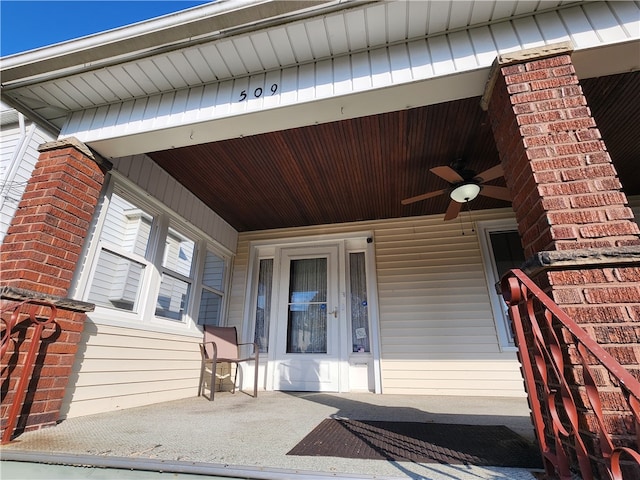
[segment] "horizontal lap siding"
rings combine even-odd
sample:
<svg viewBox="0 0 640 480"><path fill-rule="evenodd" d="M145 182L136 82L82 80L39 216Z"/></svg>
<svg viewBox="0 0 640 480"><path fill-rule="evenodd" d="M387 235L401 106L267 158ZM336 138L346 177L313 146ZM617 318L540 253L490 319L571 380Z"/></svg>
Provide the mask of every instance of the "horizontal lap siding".
<svg viewBox="0 0 640 480"><path fill-rule="evenodd" d="M440 215L418 221L411 220L399 225L376 229L376 252L381 324L383 391L387 393L409 394L480 395L522 395L523 388L518 364L513 353L502 353L499 349L478 240L468 225L464 225L464 235L459 222L443 223ZM474 212L475 220L499 218L492 212Z"/></svg>
<svg viewBox="0 0 640 480"><path fill-rule="evenodd" d="M230 251L234 251L237 239L237 232L218 215L209 208L205 204L169 175L146 155L137 155L113 159L114 169L140 187L154 198L160 201L174 212L201 230Z"/></svg>
<svg viewBox="0 0 640 480"><path fill-rule="evenodd" d="M2 125L2 149L0 153L0 244L6 234L19 203L39 156L38 148L40 144L51 141L53 137L35 125L27 121L25 126L21 129L19 125Z"/></svg>
<svg viewBox="0 0 640 480"><path fill-rule="evenodd" d="M501 361L492 361L488 360L471 362L449 360L451 361L429 361L429 370L424 368L424 362L385 362L386 379L385 384L385 392L393 388L393 393L402 394L415 394L417 390L423 390L425 394L436 395L494 396L509 396L521 393L522 388L514 388L514 385L522 385L522 379L519 371L511 360Z"/></svg>
<svg viewBox="0 0 640 480"><path fill-rule="evenodd" d="M70 387L64 402L69 411L62 410L62 416L73 417L133 407L182 398L196 395L199 375L200 358L197 338L185 337L177 335L150 332L96 324L87 322L81 343L82 347L77 356L72 376L75 380Z"/></svg>
<svg viewBox="0 0 640 480"><path fill-rule="evenodd" d="M465 221L463 236L459 222L443 222L442 215L433 216L249 233L240 233L233 276L229 322L239 327L243 325L249 245L251 241L310 235L333 234L363 231L374 231L380 319L382 383L384 393L462 395L499 395L516 396L525 395L515 352L500 352L478 240L469 223ZM474 221L513 218L510 209L473 212Z"/></svg>

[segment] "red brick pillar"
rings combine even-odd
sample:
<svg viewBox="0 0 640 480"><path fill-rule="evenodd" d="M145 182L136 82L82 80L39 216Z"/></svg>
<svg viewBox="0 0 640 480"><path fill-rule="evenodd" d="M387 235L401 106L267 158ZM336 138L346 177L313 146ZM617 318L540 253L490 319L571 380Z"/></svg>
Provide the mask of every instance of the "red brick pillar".
<svg viewBox="0 0 640 480"><path fill-rule="evenodd" d="M533 279L552 299L636 377L640 377L640 232L630 209L608 152L588 106L572 64L570 47L567 43L502 56L497 59L482 104L488 111L508 187L513 194L513 205L525 253L541 268ZM623 443L636 444L629 411L620 411L613 398L611 404L603 403L611 433ZM595 441L596 426L589 419L589 413L585 413L580 422L584 427L584 434ZM577 383L573 387L578 398L583 390L579 366L566 375ZM606 372L600 379L605 390L612 384Z"/></svg>
<svg viewBox="0 0 640 480"><path fill-rule="evenodd" d="M85 241L109 164L98 158L85 146L73 138L44 144L38 149L41 153L0 250L2 299L1 303L3 328L7 328L11 312L19 300L38 299L53 303L58 308L56 324L46 327L37 350L36 363L17 426L17 432L54 424L58 420L62 402L81 335L86 312L92 309L91 305L66 299ZM16 391L16 386L24 367L23 363L30 346L34 329L25 315L19 315L17 324L12 326L12 341L2 359L2 429L6 426L9 407L22 393ZM41 309L41 315L48 315L48 309Z"/></svg>

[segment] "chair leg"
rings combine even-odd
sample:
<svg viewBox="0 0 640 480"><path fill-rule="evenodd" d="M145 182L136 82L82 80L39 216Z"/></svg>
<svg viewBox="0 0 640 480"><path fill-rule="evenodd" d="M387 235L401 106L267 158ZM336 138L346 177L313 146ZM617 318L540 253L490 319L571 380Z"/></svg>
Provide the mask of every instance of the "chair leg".
<svg viewBox="0 0 640 480"><path fill-rule="evenodd" d="M235 368L235 372L233 384L232 389L232 394L236 393L235 392L237 379L239 367L239 363L235 363L236 367ZM232 366L231 362L230 364L229 362L229 368L233 367Z"/></svg>
<svg viewBox="0 0 640 480"><path fill-rule="evenodd" d="M259 368L259 364L257 358L255 362L254 381L254 398L257 398L258 380Z"/></svg>
<svg viewBox="0 0 640 480"><path fill-rule="evenodd" d="M199 381L198 392L198 396L199 396L203 395L204 391L204 376L206 368L205 363L201 362L200 376Z"/></svg>
<svg viewBox="0 0 640 480"><path fill-rule="evenodd" d="M210 395L209 400L212 401L214 400L215 388L215 382L217 366L217 362L214 358L214 360L212 363L211 383L210 384Z"/></svg>

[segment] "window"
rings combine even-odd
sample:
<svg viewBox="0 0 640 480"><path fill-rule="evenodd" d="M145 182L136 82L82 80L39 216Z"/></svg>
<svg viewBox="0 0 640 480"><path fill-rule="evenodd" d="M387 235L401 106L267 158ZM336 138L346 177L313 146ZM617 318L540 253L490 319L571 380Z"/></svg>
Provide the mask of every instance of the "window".
<svg viewBox="0 0 640 480"><path fill-rule="evenodd" d="M351 324L352 344L353 352L360 353L370 353L369 328L368 305L366 283L365 258L365 252L349 253L350 315L351 313Z"/></svg>
<svg viewBox="0 0 640 480"><path fill-rule="evenodd" d="M198 320L199 325L212 325L221 326L222 303L224 290L225 260L212 252L207 251L202 279L202 290Z"/></svg>
<svg viewBox="0 0 640 480"><path fill-rule="evenodd" d="M100 248L97 264L87 301L103 306L136 312L140 309L140 293L144 274L149 265L145 256L148 248L151 229L154 218L152 214L139 208L129 201L114 193L109 203L100 239Z"/></svg>
<svg viewBox="0 0 640 480"><path fill-rule="evenodd" d="M519 268L525 261L524 253L519 235L512 222L496 221L494 222L481 222L478 226L485 267L485 274L487 279L496 326L501 348L506 349L515 348L514 338L506 304L496 289L496 285L507 271L513 268Z"/></svg>
<svg viewBox="0 0 640 480"><path fill-rule="evenodd" d="M135 327L147 325L143 328L177 330L190 329L197 334L196 323L221 325L229 257L217 252L219 248L194 227L185 224L166 208L115 184L112 193L107 196L101 218L97 225L97 242L89 252L93 251L88 280L84 288L86 300L96 304L95 317L104 322Z"/></svg>
<svg viewBox="0 0 640 480"><path fill-rule="evenodd" d="M273 259L261 259L259 266L257 294L255 309L255 331L254 340L258 345L261 353L268 353L269 334L273 277Z"/></svg>
<svg viewBox="0 0 640 480"><path fill-rule="evenodd" d="M195 248L195 242L180 233L174 228L169 228L166 238L163 259L160 289L157 298L155 315L177 321L182 321L188 305L190 289L193 282L192 271Z"/></svg>

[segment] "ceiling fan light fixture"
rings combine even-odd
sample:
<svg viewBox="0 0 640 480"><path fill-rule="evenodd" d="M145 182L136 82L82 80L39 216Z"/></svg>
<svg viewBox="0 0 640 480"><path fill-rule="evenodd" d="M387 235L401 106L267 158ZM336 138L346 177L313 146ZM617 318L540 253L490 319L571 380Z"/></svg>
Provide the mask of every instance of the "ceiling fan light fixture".
<svg viewBox="0 0 640 480"><path fill-rule="evenodd" d="M456 186L450 193L450 198L455 201L459 203L465 203L474 200L478 195L481 189L481 187L476 183L471 182L467 182Z"/></svg>

